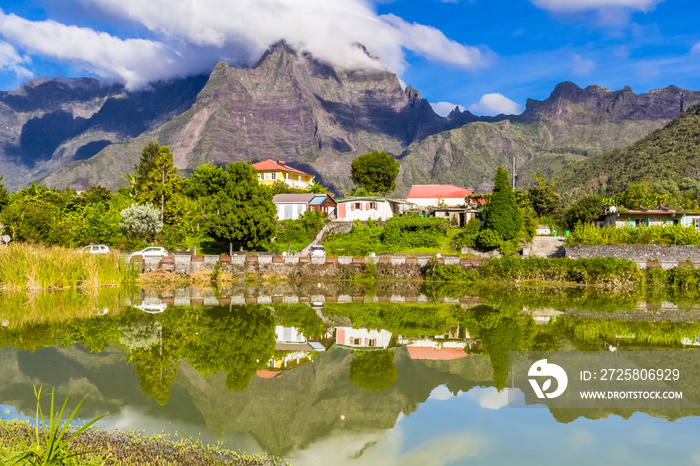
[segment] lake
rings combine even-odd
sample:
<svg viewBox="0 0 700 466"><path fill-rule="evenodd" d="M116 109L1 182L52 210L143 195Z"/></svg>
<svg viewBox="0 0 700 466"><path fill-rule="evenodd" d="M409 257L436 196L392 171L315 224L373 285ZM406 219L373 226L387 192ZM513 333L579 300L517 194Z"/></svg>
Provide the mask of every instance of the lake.
<svg viewBox="0 0 700 466"><path fill-rule="evenodd" d="M619 295L581 288L514 289L505 287L474 290L428 290L398 283L378 291L350 285L315 284L298 287L287 285L225 289L107 289L92 295L75 291L34 295L4 295L0 307L0 393L5 419L34 415L33 386L55 387L59 400L71 392L77 398L88 395L79 415L86 419L110 411L100 424L105 429L141 429L153 433L181 431L207 442L250 453L264 452L291 459L294 464L410 465L507 464L655 464L675 462L700 465L700 409L632 409L516 408L508 406L508 352L537 350L546 354L567 351L679 351L700 355L700 307L686 297Z"/></svg>

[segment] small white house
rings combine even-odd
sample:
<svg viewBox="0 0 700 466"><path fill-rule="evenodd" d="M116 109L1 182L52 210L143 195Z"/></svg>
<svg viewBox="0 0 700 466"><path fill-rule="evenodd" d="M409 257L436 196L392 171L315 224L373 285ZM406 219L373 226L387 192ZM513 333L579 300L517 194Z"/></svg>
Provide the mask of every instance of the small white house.
<svg viewBox="0 0 700 466"><path fill-rule="evenodd" d="M278 194L273 197L273 202L277 208L277 216L278 220L296 220L300 215L308 210L311 210L324 212L325 216L331 218L335 216L335 201L327 194L300 193L298 194Z"/></svg>
<svg viewBox="0 0 700 466"><path fill-rule="evenodd" d="M353 221L358 220L362 221L373 220L387 220L394 215L399 215L401 204L400 202L378 197L348 197L350 198L336 200L337 204L338 220L345 221Z"/></svg>

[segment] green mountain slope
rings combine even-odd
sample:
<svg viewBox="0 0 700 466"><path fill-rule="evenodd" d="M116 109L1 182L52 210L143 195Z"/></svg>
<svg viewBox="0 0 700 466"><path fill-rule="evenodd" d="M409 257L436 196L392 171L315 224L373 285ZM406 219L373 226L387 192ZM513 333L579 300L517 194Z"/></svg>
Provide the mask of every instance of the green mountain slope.
<svg viewBox="0 0 700 466"><path fill-rule="evenodd" d="M624 148L593 156L569 167L554 176L559 191L572 198L579 197L588 193L598 192L612 194L623 191L629 183L669 180L679 181L685 177L700 179L700 105L696 105L681 114L667 125L636 142Z"/></svg>

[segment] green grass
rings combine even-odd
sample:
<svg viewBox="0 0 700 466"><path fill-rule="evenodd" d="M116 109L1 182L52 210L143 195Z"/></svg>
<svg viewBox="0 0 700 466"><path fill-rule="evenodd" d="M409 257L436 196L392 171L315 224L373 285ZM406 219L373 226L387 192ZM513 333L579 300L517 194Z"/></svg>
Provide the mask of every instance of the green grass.
<svg viewBox="0 0 700 466"><path fill-rule="evenodd" d="M48 247L20 244L0 248L0 289L11 290L24 289L30 291L81 287L94 289L103 286L116 286L134 279L138 276L138 272L133 265L126 264L115 251L107 255L98 255L78 252L77 250L59 247Z"/></svg>
<svg viewBox="0 0 700 466"><path fill-rule="evenodd" d="M428 248L429 247L417 248L412 248L402 249L398 252L402 253L425 254L441 254L448 255L459 254L459 251L454 250L452 247L452 240L463 230L459 228L449 228L447 231L445 236L439 238L439 243L438 247Z"/></svg>

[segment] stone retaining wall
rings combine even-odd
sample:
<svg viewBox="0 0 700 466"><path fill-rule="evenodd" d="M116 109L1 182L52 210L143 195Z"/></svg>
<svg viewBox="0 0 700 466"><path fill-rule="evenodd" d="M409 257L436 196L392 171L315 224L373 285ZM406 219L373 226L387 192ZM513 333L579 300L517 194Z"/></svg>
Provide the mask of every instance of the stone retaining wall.
<svg viewBox="0 0 700 466"><path fill-rule="evenodd" d="M141 263L141 273L148 273L160 268L180 275L196 273L200 271L212 271L218 266L221 273L269 275L285 276L293 279L314 278L351 278L366 271L366 264L375 264L378 277L389 279L415 279L422 278L422 270L430 260L428 256L413 257L399 256L374 256L365 258L346 256L335 257L313 256L284 256L260 254L256 256L197 256L179 255L163 257L147 257L142 260L137 256L134 260ZM440 264L459 265L464 268L480 267L486 259L461 259L457 256L444 256L437 259Z"/></svg>
<svg viewBox="0 0 700 466"><path fill-rule="evenodd" d="M700 248L692 246L673 246L621 245L584 245L565 248L565 256L571 259L605 257L627 259L634 261L642 268L653 267L660 267L666 270L679 266L700 266Z"/></svg>

